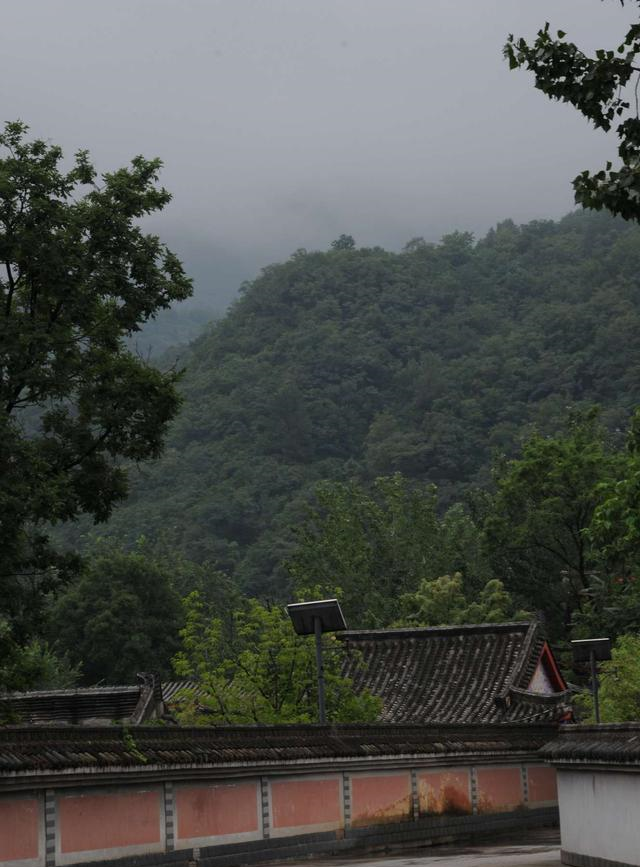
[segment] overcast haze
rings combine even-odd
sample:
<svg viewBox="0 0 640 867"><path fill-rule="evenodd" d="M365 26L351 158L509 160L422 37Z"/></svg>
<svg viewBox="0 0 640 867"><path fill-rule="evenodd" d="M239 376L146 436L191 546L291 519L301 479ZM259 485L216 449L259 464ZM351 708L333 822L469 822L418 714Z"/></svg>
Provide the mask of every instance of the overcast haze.
<svg viewBox="0 0 640 867"><path fill-rule="evenodd" d="M495 222L510 216L517 221L562 216L574 206L570 181L583 168L597 168L614 154L615 143L594 130L569 106L548 102L525 72L510 72L500 53L508 32L530 36L548 19L580 45L616 47L633 12L610 0L228 0L25 0L3 3L0 75L4 119L24 119L35 134L62 144L66 152L88 147L100 171L116 168L137 153L164 159L163 181L175 200L152 225L186 262L201 299L228 300L241 279L251 277L260 265L283 258L298 247L324 248L342 232L353 234L359 244L397 248L418 234L432 241L457 228L482 234Z"/></svg>

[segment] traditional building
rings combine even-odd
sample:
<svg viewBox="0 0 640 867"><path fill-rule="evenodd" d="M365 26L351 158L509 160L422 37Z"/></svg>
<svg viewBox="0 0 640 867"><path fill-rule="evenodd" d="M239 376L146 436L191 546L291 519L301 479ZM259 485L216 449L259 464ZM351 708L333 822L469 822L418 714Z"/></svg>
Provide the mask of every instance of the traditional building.
<svg viewBox="0 0 640 867"><path fill-rule="evenodd" d="M416 846L468 838L476 834L557 822L555 772L540 758L538 750L553 738L567 707L566 686L536 623L510 623L428 629L353 631L340 635L348 650L345 673L353 679L355 690L369 689L383 699L382 722L373 725L219 726L196 728L143 724L159 715L181 684L160 685L148 677L138 687L108 687L11 695L0 699L0 713L20 724L0 727L0 867L58 867L132 857L137 867L184 867L199 858L211 867L405 844Z"/></svg>
<svg viewBox="0 0 640 867"><path fill-rule="evenodd" d="M570 693L537 622L513 622L507 623L426 628L347 631L337 636L347 645L349 662L344 672L351 678L357 691L368 689L383 700L382 721L390 723L417 723L440 724L560 721L570 714Z"/></svg>
<svg viewBox="0 0 640 867"><path fill-rule="evenodd" d="M110 686L6 693L0 695L0 724L49 725L109 725L113 724L138 725L163 716L164 710L162 687L158 678L151 674L141 674L138 678L138 684L130 686Z"/></svg>
<svg viewBox="0 0 640 867"><path fill-rule="evenodd" d="M343 674L351 678L355 691L367 689L382 699L381 723L441 724L564 721L570 714L570 696L550 648L536 622L505 623L426 628L347 631L337 634L348 650ZM183 681L161 682L153 674L140 674L137 686L110 686L0 694L0 721L41 725L53 724L94 725L117 723L138 725L163 716L177 693L186 686L198 690L197 684Z"/></svg>

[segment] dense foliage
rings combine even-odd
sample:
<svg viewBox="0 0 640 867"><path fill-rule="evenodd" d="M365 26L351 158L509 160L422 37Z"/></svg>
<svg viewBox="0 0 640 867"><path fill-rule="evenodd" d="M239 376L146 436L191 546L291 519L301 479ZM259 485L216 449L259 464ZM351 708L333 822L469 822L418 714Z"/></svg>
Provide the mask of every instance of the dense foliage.
<svg viewBox="0 0 640 867"><path fill-rule="evenodd" d="M524 444L518 460L502 463L496 468L495 492L484 520L485 545L494 573L503 577L509 586L550 618L553 633L568 632L572 625L575 612L580 610L602 559L588 532L598 505L603 501L605 484L616 479L625 469L624 451L613 449L606 432L599 423L597 410L593 409L585 413L571 414L565 430L553 438L536 432Z"/></svg>
<svg viewBox="0 0 640 867"><path fill-rule="evenodd" d="M183 695L179 717L193 721L302 720L313 716L311 647L298 644L278 602L338 594L351 627L511 619L535 614L542 617L554 642L603 633L617 639L638 629L640 607L639 446L640 360L638 302L640 234L636 228L603 215L582 213L557 223L503 224L476 245L459 234L434 247L415 241L402 254L357 249L347 235L327 253L297 253L289 262L266 269L223 320L214 324L188 351L184 411L172 427L169 452L136 483L131 502L117 511L107 531L127 547L145 533L148 556L168 575L171 593L189 599L176 663L179 674L197 680L206 693ZM83 679L91 682L80 617L70 616L53 650L73 663L74 634L83 650ZM76 597L105 597L86 577L55 604L53 612L73 611ZM126 623L99 639L113 648L118 630L147 632L143 611L134 627ZM367 718L373 709L345 704L338 718ZM180 610L163 626L175 650ZM350 695L336 668L339 703ZM116 655L104 670L106 679L116 679ZM102 603L104 611L122 610L115 597Z"/></svg>
<svg viewBox="0 0 640 867"><path fill-rule="evenodd" d="M152 319L148 320L140 330L131 335L127 341L129 349L146 360L151 360L158 366L175 364L179 366L188 344L205 331L212 321L221 315L215 309L181 305L163 310Z"/></svg>
<svg viewBox="0 0 640 867"><path fill-rule="evenodd" d="M484 579L490 574L487 559L483 556L480 530L464 509L455 504L442 516L438 516L436 491L433 487L412 483L398 473L390 477L379 477L369 488L357 483L325 482L316 488L316 505L295 533L295 547L285 566L297 593L307 599L338 595L348 623L362 627L384 627L399 619L410 618L423 607L412 598L420 586L426 586L449 570L459 570L465 593L473 597L479 593ZM424 614L424 623L433 622Z"/></svg>
<svg viewBox="0 0 640 867"><path fill-rule="evenodd" d="M178 632L182 622L179 597L173 585L173 571L169 562L150 556L141 545L133 552L126 553L101 545L88 559L82 575L55 600L49 613L48 632L58 651L79 668L85 683L133 683L138 672L153 671L166 678L172 674L171 660L179 646Z"/></svg>
<svg viewBox="0 0 640 867"><path fill-rule="evenodd" d="M190 285L177 258L154 236L142 232L139 219L164 207L171 196L157 184L160 161L136 157L129 167L103 176L99 183L86 151L78 153L70 171L62 171L62 150L41 140L30 141L23 123L8 123L0 135L0 539L0 652L4 654L27 641L35 629L45 593L68 576L78 562L55 551L49 541L48 526L85 515L104 521L127 493L127 471L122 459L135 462L159 456L166 428L179 406L175 372L163 373L127 350L124 340L159 310L190 295Z"/></svg>
<svg viewBox="0 0 640 867"><path fill-rule="evenodd" d="M293 550L296 528L304 521L318 481L369 482L398 471L425 486L437 484L440 509L461 501L472 488L489 486L495 456L515 457L521 442L535 427L542 437L562 429L569 409L601 404L601 424L622 444L629 416L640 401L640 235L636 227L601 214L575 213L558 222L536 222L519 227L507 220L475 245L468 234L453 234L436 246L414 239L402 253L356 248L343 241L326 253L298 251L288 262L266 268L221 321L195 342L184 362L188 369L183 382L184 409L172 427L166 455L135 484L128 503L116 511L108 531L128 545L141 534L196 561L211 560L249 594L286 598L293 588L283 565ZM432 577L459 569L451 563Z"/></svg>
<svg viewBox="0 0 640 867"><path fill-rule="evenodd" d="M531 613L521 609L517 609L511 596L499 579L491 579L475 594L471 595L465 587L464 577L460 572L452 575L445 574L433 580L423 579L415 592L405 595L401 600L401 609L404 613L399 625L428 626L479 623L496 623L510 621L531 619Z"/></svg>
<svg viewBox="0 0 640 867"><path fill-rule="evenodd" d="M182 689L176 700L178 720L187 724L215 723L296 723L317 721L317 688L314 639L294 634L290 619L282 607L262 604L255 599L247 600L233 612L221 612L205 604L197 591L185 598L185 625L181 632L183 646L175 661L176 672L197 686ZM366 690L356 696L350 680L341 675L344 646L331 635L323 636L326 709L327 722L375 721L381 709L381 701Z"/></svg>
<svg viewBox="0 0 640 867"><path fill-rule="evenodd" d="M594 174L585 169L573 181L576 203L598 210L603 208L626 219L640 221L640 117L638 113L638 84L640 72L636 61L640 50L640 22L632 23L617 46L598 49L590 56L566 38L567 34L559 29L554 34L548 21L530 44L522 37L509 36L504 52L511 69L524 68L534 73L535 86L552 99L569 103L590 121L596 129L614 133L618 141L617 153L620 163L613 168L610 160L604 168Z"/></svg>
<svg viewBox="0 0 640 867"><path fill-rule="evenodd" d="M636 634L621 635L612 649L612 660L600 663L599 690L600 719L604 723L634 721L640 720L640 635ZM586 690L576 700L584 721L595 723L595 711L591 691Z"/></svg>
<svg viewBox="0 0 640 867"><path fill-rule="evenodd" d="M476 244L470 234L456 232L435 245L414 238L401 253L358 248L352 235L340 235L326 252L297 251L287 262L265 268L225 316L185 349L184 410L171 427L167 455L136 478L129 503L119 508L133 464L159 454L166 429L178 406L174 373L163 374L142 360L172 345L171 311L140 340L139 327L190 290L179 263L156 238L143 235L135 221L169 201L156 184L159 162L136 158L129 169L106 175L100 188L85 152L65 176L59 148L25 139L25 127L10 123L0 140L8 155L0 161L0 470L1 686L66 685L82 679L131 680L135 670L152 667L167 675L171 654L177 673L197 681L199 690L181 695L178 716L188 722L300 722L316 717L312 643L295 636L280 604L264 601L338 594L352 627L494 621L539 614L555 640L605 634L617 639L613 660L602 667L603 719L637 718L640 584L640 230L608 215L582 213L520 227L507 220ZM599 129L617 136L619 164L574 179L577 203L640 221L640 122L638 111L640 24L632 24L618 46L588 55L547 24L532 43L510 35L504 52L512 68L527 68L545 95L571 104ZM340 672L340 649L327 639L329 716L331 720L374 719L380 706L370 695L356 698ZM59 537L90 553L81 571L74 551L62 556L49 546L49 524L75 523ZM81 515L109 523L115 546L96 546ZM181 321L183 339L197 333L202 324L197 313ZM49 592L75 568L79 578L55 599ZM35 637L34 624L46 598L47 632Z"/></svg>

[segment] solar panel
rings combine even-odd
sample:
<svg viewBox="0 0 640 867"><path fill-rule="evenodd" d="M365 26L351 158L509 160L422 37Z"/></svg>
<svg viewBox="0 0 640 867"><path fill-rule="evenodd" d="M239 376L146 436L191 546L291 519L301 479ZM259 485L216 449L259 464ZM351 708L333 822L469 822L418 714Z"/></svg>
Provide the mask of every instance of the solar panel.
<svg viewBox="0 0 640 867"><path fill-rule="evenodd" d="M574 662L588 662L593 651L595 659L599 661L611 659L611 642L610 638L597 638L595 639L575 640L571 642Z"/></svg>
<svg viewBox="0 0 640 867"><path fill-rule="evenodd" d="M320 632L333 632L345 630L347 626L337 598L316 601L288 604L286 609L292 621L296 633L300 635L313 634L315 630L315 620L320 619Z"/></svg>

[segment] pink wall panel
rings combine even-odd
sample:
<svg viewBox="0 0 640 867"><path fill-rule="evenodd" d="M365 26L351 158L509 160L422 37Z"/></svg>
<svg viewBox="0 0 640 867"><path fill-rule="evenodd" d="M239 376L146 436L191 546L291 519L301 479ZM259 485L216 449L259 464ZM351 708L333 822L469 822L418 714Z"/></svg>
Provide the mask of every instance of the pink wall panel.
<svg viewBox="0 0 640 867"><path fill-rule="evenodd" d="M529 803L544 802L557 802L557 788L556 773L555 769L550 767L539 766L527 768L528 777Z"/></svg>
<svg viewBox="0 0 640 867"><path fill-rule="evenodd" d="M451 769L451 770L419 772L417 775L420 813L431 814L464 814L471 813L470 786L470 775L468 769Z"/></svg>
<svg viewBox="0 0 640 867"><path fill-rule="evenodd" d="M411 818L411 789L410 776L408 772L391 775L377 775L355 776L351 780L352 803L351 820L354 827L385 822L399 821Z"/></svg>
<svg viewBox="0 0 640 867"><path fill-rule="evenodd" d="M58 815L62 853L69 853L159 843L161 839L160 824L161 814L160 791L137 791L133 792L116 792L101 794L61 796L58 800Z"/></svg>
<svg viewBox="0 0 640 867"><path fill-rule="evenodd" d="M210 837L258 831L257 782L203 786L181 787L176 789L175 796L177 819L177 835L179 839Z"/></svg>
<svg viewBox="0 0 640 867"><path fill-rule="evenodd" d="M523 804L523 799L520 767L510 768L481 768L477 769L478 793L478 808L480 812L495 812L512 810Z"/></svg>
<svg viewBox="0 0 640 867"><path fill-rule="evenodd" d="M7 861L39 858L39 849L40 803L37 798L24 798L6 799L2 798L0 802L0 861Z"/></svg>
<svg viewBox="0 0 640 867"><path fill-rule="evenodd" d="M324 779L271 781L271 792L272 814L274 828L317 825L341 822L340 783L338 778Z"/></svg>

